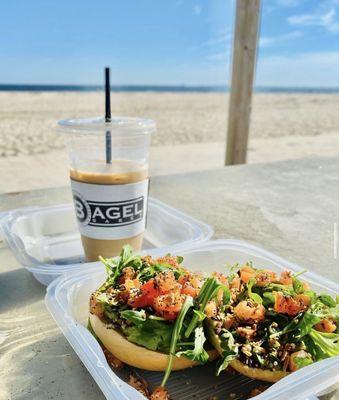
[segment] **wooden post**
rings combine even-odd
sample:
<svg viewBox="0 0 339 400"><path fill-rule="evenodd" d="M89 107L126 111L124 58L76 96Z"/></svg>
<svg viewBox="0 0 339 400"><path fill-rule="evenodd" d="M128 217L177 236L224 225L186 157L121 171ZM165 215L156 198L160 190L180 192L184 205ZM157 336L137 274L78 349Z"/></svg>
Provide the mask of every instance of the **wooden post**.
<svg viewBox="0 0 339 400"><path fill-rule="evenodd" d="M248 138L250 122L250 118L252 94L256 60L256 55L260 18L260 0L237 0L236 7L236 18L233 49L232 81L231 85L229 109L228 122L227 141L225 165L229 165L246 163Z"/></svg>

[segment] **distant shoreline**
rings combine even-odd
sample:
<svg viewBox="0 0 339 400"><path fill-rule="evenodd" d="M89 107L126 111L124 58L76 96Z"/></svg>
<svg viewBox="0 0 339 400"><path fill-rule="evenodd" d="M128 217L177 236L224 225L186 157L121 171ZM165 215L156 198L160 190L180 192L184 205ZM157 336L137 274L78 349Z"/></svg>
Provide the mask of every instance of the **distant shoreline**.
<svg viewBox="0 0 339 400"><path fill-rule="evenodd" d="M195 93L225 93L229 92L229 87L223 86L181 86L159 85L117 85L111 87L113 92L144 92ZM36 84L0 84L0 91L38 92L94 92L103 90L103 86L97 85L58 85ZM320 88L298 87L266 87L258 86L254 88L256 93L318 93L335 94L339 93L339 88Z"/></svg>

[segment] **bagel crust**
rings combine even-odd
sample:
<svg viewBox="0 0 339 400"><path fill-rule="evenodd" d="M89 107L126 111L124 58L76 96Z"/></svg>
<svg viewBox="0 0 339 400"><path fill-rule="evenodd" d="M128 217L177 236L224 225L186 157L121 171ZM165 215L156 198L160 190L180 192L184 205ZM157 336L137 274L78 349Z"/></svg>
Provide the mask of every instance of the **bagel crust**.
<svg viewBox="0 0 339 400"><path fill-rule="evenodd" d="M117 358L128 365L145 370L156 371L165 371L169 361L169 355L167 354L147 349L128 341L122 334L113 329L107 328L107 325L103 322L94 314L90 314L89 318L93 330L105 347L108 350ZM198 365L198 363L183 356L181 357L174 357L173 362L172 370L180 370ZM217 357L218 355L217 351L213 350L208 352L210 356L211 361Z"/></svg>
<svg viewBox="0 0 339 400"><path fill-rule="evenodd" d="M274 383L288 375L290 373L283 371L272 371L267 369L263 369L250 367L244 364L236 359L231 361L229 365L235 370L241 374L250 378L263 381ZM207 329L207 333L210 341L221 356L222 353L221 343L220 339L214 330L215 326L214 322L211 320L207 320L206 323Z"/></svg>
<svg viewBox="0 0 339 400"><path fill-rule="evenodd" d="M272 371L267 369L253 368L248 366L244 364L238 360L232 360L229 365L235 370L241 374L246 376L250 378L273 383L278 381L288 375L290 373L283 371Z"/></svg>

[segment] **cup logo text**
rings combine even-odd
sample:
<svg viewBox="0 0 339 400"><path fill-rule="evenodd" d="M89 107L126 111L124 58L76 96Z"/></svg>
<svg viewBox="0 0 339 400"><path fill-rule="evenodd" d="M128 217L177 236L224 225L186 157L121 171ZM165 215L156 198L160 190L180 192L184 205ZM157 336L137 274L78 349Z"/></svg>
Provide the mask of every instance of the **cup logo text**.
<svg viewBox="0 0 339 400"><path fill-rule="evenodd" d="M75 206L76 215L79 222L83 225L102 227L115 227L128 225L136 223L143 219L144 211L144 196L125 201L115 202L100 202L87 200L78 193L74 193L73 197Z"/></svg>

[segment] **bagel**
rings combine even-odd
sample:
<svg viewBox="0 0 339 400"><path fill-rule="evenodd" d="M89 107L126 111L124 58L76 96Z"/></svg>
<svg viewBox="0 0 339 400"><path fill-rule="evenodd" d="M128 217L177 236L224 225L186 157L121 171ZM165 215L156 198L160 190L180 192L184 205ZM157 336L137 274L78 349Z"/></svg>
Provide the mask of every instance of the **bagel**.
<svg viewBox="0 0 339 400"><path fill-rule="evenodd" d="M97 316L90 313L89 318L91 326L95 334L105 347L108 350L117 358L126 364L138 368L151 371L165 371L169 361L169 355L167 354L151 350L135 344L129 341L118 331L109 327ZM181 357L175 357L173 360L172 370L180 370L195 366L199 364L195 361L190 360L183 356ZM218 357L218 352L215 350L208 351L210 357L210 361L212 361Z"/></svg>
<svg viewBox="0 0 339 400"><path fill-rule="evenodd" d="M273 371L265 369L250 367L236 359L231 361L229 365L235 370L239 373L252 379L264 381L274 383L278 381L288 375L290 373L283 371ZM219 337L215 332L215 323L210 319L206 319L205 325L208 338L210 342L220 355L222 355L221 341Z"/></svg>

